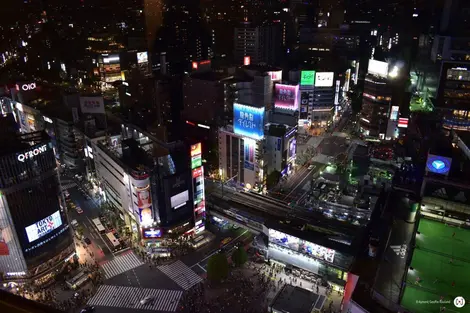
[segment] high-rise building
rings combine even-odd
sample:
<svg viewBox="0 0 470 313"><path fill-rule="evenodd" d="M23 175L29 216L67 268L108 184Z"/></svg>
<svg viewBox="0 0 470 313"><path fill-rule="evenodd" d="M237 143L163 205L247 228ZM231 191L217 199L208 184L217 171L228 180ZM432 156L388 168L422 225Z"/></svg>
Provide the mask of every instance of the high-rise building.
<svg viewBox="0 0 470 313"><path fill-rule="evenodd" d="M363 104L361 113L360 124L361 130L365 137L370 137L384 139L387 131L389 114L391 108L392 92L388 77L388 63L374 60L369 60L368 72L365 78L363 97Z"/></svg>
<svg viewBox="0 0 470 313"><path fill-rule="evenodd" d="M13 281L17 279L26 280L38 285L52 278L56 268L70 258L75 252L75 247L66 214L58 176L56 161L49 136L43 132L35 132L19 135L15 134L13 116L0 119L2 148L0 158L0 271L6 281ZM5 121L11 117L11 123Z"/></svg>
<svg viewBox="0 0 470 313"><path fill-rule="evenodd" d="M443 61L442 64L436 101L434 103L436 109L440 111L443 118L443 127L447 129L452 129L466 131L470 131L470 91L469 87L470 81L470 62Z"/></svg>

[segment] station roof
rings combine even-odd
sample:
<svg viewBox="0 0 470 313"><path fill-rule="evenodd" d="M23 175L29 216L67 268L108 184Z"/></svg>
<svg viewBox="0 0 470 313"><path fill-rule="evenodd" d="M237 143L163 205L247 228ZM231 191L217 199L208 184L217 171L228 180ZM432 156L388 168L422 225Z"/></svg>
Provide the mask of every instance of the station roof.
<svg viewBox="0 0 470 313"><path fill-rule="evenodd" d="M315 310L320 311L323 306L325 302L325 296L317 294L305 289L299 287L286 284L279 292L273 300L271 308L277 312L294 313L309 313Z"/></svg>

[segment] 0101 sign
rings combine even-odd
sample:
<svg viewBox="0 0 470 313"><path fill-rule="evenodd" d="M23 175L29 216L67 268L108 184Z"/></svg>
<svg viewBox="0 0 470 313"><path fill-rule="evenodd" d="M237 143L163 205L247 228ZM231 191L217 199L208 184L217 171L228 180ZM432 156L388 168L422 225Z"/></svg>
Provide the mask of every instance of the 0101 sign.
<svg viewBox="0 0 470 313"><path fill-rule="evenodd" d="M35 90L36 88L36 83L34 82L30 83L26 83L19 85L17 84L16 90L17 88L17 90L28 91ZM22 87L19 87L20 86Z"/></svg>

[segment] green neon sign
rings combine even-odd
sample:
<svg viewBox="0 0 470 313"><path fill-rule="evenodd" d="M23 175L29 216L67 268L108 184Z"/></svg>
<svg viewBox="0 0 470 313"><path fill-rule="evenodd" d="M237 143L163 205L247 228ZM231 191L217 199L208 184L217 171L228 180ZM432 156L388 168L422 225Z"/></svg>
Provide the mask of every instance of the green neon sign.
<svg viewBox="0 0 470 313"><path fill-rule="evenodd" d="M313 86L315 82L315 71L301 71L301 78L300 85L305 86Z"/></svg>

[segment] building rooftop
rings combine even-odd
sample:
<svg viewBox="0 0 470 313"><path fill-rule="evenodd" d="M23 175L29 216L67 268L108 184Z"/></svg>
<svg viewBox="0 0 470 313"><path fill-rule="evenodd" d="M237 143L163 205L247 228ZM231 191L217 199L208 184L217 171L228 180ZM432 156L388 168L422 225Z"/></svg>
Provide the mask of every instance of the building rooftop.
<svg viewBox="0 0 470 313"><path fill-rule="evenodd" d="M315 310L320 311L323 307L327 298L323 295L320 295L299 287L286 284L278 293L270 306L272 310L276 312L295 313L310 313Z"/></svg>
<svg viewBox="0 0 470 313"><path fill-rule="evenodd" d="M282 68L266 65L259 65L252 64L244 66L243 67L244 69L249 70L261 72L267 72L282 71Z"/></svg>
<svg viewBox="0 0 470 313"><path fill-rule="evenodd" d="M209 81L214 81L212 82L224 80L229 80L233 78L234 77L228 74L211 71L206 71L208 72L195 72L191 73L190 78L195 79Z"/></svg>

